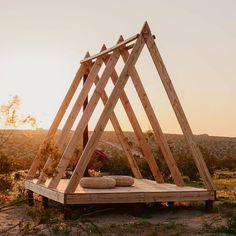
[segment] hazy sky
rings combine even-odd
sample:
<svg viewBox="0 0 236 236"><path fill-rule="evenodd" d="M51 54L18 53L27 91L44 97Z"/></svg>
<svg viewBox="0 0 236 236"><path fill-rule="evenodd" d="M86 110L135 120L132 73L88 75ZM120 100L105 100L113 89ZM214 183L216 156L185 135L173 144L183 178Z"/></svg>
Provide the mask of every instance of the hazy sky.
<svg viewBox="0 0 236 236"><path fill-rule="evenodd" d="M236 136L236 38L236 0L131 0L123 1L107 0L91 1L67 0L0 0L0 103L5 103L12 95L18 95L21 99L21 113L34 115L37 119L39 127L48 128L51 123L85 53L88 49L91 54L98 52L104 42L108 47L115 44L120 34L127 38L139 32L143 24L147 20L153 33L157 37L156 41L167 68L194 133L198 134L207 133L211 135L230 136ZM138 62L137 67L155 110L164 132L173 133L180 133L180 129L160 82L146 48L143 53ZM131 82L125 86L144 131L148 130L150 127ZM116 108L124 130L131 130L130 125L119 103ZM99 108L95 111L93 121L89 127L92 128L99 115L99 110L103 107L99 104ZM112 86L110 82L106 88L109 93Z"/></svg>

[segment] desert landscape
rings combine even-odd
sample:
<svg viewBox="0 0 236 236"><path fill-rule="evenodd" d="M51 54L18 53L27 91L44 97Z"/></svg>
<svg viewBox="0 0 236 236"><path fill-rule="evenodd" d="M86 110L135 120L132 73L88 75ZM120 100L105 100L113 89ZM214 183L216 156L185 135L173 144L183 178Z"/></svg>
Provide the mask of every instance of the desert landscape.
<svg viewBox="0 0 236 236"><path fill-rule="evenodd" d="M217 189L217 199L214 204L212 212L206 213L204 206L204 202L189 202L175 203L175 207L169 208L167 203L159 204L127 204L90 206L88 205L74 209L67 208L70 213L71 219L65 219L65 213L62 206L52 201L48 202L50 207L45 209L42 205L42 200L40 196L36 197L36 201L35 206L29 207L26 193L23 182L29 167L48 130L39 129L37 130L16 130L12 133L7 143L1 148L10 161L12 167L8 167L11 174L11 183L8 187L1 184L1 200L0 215L1 235L8 235L85 235L200 235L230 235L235 233L236 191L236 171L235 167L236 159L236 138L222 137L213 137L205 134L196 136L198 143L202 148L204 157L207 161L209 158L208 166L211 171L214 183ZM99 144L99 149L103 150L108 154L110 171L114 174L131 174L126 158L122 152L120 145L114 132L108 131L103 134ZM201 181L198 176L186 177L195 170L184 139L182 135L166 134L167 138L176 159L181 169L187 175L184 179L187 185L201 186ZM142 161L143 157L133 132L125 132L132 146L132 150L136 153L136 158L142 160L138 163L143 165ZM145 133L148 140L152 142L150 136L151 130ZM157 147L153 146L153 152L157 154L154 158L158 158ZM144 165L143 173L149 176L147 169ZM101 165L97 164L97 171L102 171ZM77 148L81 148L80 143ZM4 167L7 168L6 162ZM187 169L185 165L189 165Z"/></svg>
<svg viewBox="0 0 236 236"><path fill-rule="evenodd" d="M236 235L236 81L236 43L236 0L203 0L194 1L182 0L131 0L127 1L107 0L94 1L70 0L31 1L27 0L0 0L0 211L0 236L23 236L27 235L54 236L223 236Z"/></svg>

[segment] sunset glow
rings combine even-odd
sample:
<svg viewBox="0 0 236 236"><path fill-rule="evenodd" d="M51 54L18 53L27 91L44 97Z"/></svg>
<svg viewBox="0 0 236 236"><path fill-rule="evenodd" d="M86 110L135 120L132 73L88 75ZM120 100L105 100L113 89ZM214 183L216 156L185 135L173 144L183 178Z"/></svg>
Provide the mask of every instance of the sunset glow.
<svg viewBox="0 0 236 236"><path fill-rule="evenodd" d="M20 113L35 116L39 127L48 129L63 99L86 52L94 54L99 51L103 43L108 47L115 44L121 31L126 38L138 32L143 24L147 20L156 36L156 41L161 54L194 133L199 134L205 133L218 136L236 136L236 78L236 47L235 43L236 35L236 2L231 0L221 1L210 0L190 1L185 0L175 1L137 1L133 0L125 2L125 9L122 1L69 1L70 5L66 0L36 1L25 0L19 1L1 1L0 14L1 39L0 50L0 104L5 104L13 95L18 95L21 100ZM181 133L180 129L147 49L145 48L136 66L163 129L164 133ZM151 128L131 81L129 81L125 89L137 114L144 132ZM119 102L115 110L124 130L132 130L121 104ZM103 105L100 103L94 114L93 121L90 125L90 130L94 127ZM111 91L113 85L109 82L106 88L107 92ZM107 130L111 130L112 126L108 123ZM118 67L122 68L122 62Z"/></svg>

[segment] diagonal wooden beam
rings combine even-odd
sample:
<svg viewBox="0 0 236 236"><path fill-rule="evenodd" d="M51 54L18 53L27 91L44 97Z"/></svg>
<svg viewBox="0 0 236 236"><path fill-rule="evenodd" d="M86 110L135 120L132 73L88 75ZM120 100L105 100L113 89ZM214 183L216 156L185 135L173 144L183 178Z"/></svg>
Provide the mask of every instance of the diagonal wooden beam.
<svg viewBox="0 0 236 236"><path fill-rule="evenodd" d="M173 179L176 185L180 186L184 186L184 183L174 158L169 147L165 136L162 131L159 123L157 119L154 111L150 102L143 86L140 78L135 68L136 67L134 67L130 69L129 73L139 97L145 111L149 120L151 125L154 132L154 137L161 150L167 165L171 173ZM129 56L129 52L126 50L121 50L121 54L124 61L125 62L126 62Z"/></svg>
<svg viewBox="0 0 236 236"><path fill-rule="evenodd" d="M135 40L136 40L139 35L137 34L119 43L114 46L99 53L84 59L81 62L81 64L87 62L91 61L92 60L103 56L106 55L111 52L120 48L125 47L125 45Z"/></svg>
<svg viewBox="0 0 236 236"><path fill-rule="evenodd" d="M45 146L45 145L51 141L54 136L61 121L70 103L79 84L83 76L87 69L87 65L85 64L84 64L80 66L80 67L76 74L76 75L66 95L58 111L50 128L45 138L43 143L39 149L31 166L27 175L26 179L33 179L41 161L41 151Z"/></svg>
<svg viewBox="0 0 236 236"><path fill-rule="evenodd" d="M132 153L131 149L129 145L126 137L123 132L118 120L113 110L110 117L110 120L113 126L115 132L122 147L124 152L126 155L131 168L133 174L135 178L139 179L143 178L138 166L138 165ZM107 103L108 99L108 97L104 89L103 92L101 94L101 99L104 105ZM97 85L99 81L99 77L97 76L95 80L95 85ZM107 64L107 59L104 59L104 63Z"/></svg>
<svg viewBox="0 0 236 236"><path fill-rule="evenodd" d="M69 116L66 121L59 137L56 143L60 152L64 151L64 146L68 137L72 127L80 111L83 106L84 102L86 99L94 81L103 63L102 57L96 60L96 61L93 65L90 71L85 84L84 84L82 89L71 111ZM47 177L46 170L52 166L53 165L54 165L56 160L52 161L54 160L49 156L40 174L39 178L37 182L38 184L42 184L46 182ZM103 45L101 49L101 51L105 50L105 46ZM88 54L86 54L87 58Z"/></svg>
<svg viewBox="0 0 236 236"><path fill-rule="evenodd" d="M202 155L194 139L194 136L191 129L184 112L175 90L170 78L163 61L154 40L147 22L146 21L142 34L145 40L145 42L151 55L156 68L159 74L161 80L168 96L171 104L175 113L184 135L188 145L191 151L192 155L201 177L202 177L205 187L209 190L214 190L215 188L213 183L209 172Z"/></svg>
<svg viewBox="0 0 236 236"><path fill-rule="evenodd" d="M138 141L143 152L145 159L147 162L155 180L159 183L164 183L164 180L162 175L158 167L149 144L148 144L140 126L137 118L128 98L124 90L121 92L120 99L121 101L129 120L131 124ZM111 78L114 85L115 85L118 79L118 75L117 75L116 71L113 71Z"/></svg>
<svg viewBox="0 0 236 236"><path fill-rule="evenodd" d="M89 140L79 160L71 178L65 191L65 193L70 193L74 192L91 158L101 136L109 119L112 112L128 79L129 75L128 73L130 68L135 64L143 48L144 44L144 40L142 36L139 36L127 61L111 94L99 119L97 124L92 135Z"/></svg>
<svg viewBox="0 0 236 236"><path fill-rule="evenodd" d="M103 62L102 58L98 58L94 64L93 65L89 73L85 83L83 86L71 112L62 130L60 137L57 142L58 144L59 149L64 149L63 145L64 146L72 127L80 111L83 106L85 100L88 95L88 94L101 67L103 63ZM101 51L104 51L105 49L105 45L103 45Z"/></svg>
<svg viewBox="0 0 236 236"><path fill-rule="evenodd" d="M48 186L50 188L56 188L64 172L67 167L72 156L79 139L84 131L93 112L99 100L100 96L100 95L105 87L112 72L120 56L120 55L119 51L114 51L110 57L99 82L96 87L96 88L85 110L75 131L72 137L63 154L56 170L56 173L55 177L51 180Z"/></svg>

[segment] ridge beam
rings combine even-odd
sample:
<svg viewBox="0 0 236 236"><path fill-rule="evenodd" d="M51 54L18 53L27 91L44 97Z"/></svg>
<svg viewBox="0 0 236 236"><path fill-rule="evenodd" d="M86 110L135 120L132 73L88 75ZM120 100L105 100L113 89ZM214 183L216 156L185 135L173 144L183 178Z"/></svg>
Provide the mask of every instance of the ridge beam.
<svg viewBox="0 0 236 236"><path fill-rule="evenodd" d="M99 53L84 59L79 62L82 64L86 62L88 62L92 60L107 54L115 50L120 48L129 43L137 39L139 35L140 34L137 34L133 36L110 48Z"/></svg>

